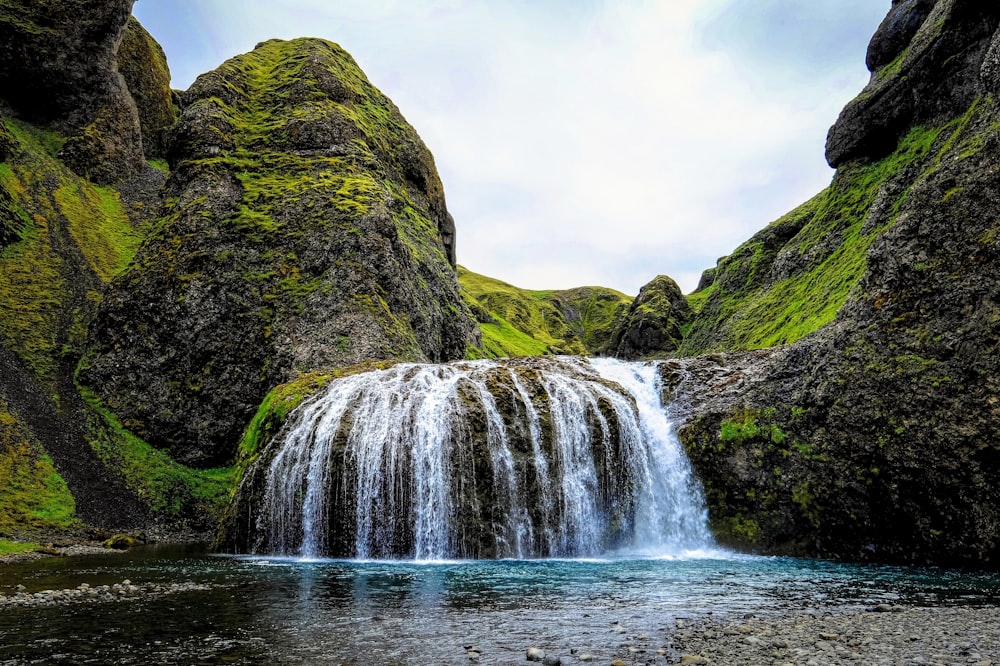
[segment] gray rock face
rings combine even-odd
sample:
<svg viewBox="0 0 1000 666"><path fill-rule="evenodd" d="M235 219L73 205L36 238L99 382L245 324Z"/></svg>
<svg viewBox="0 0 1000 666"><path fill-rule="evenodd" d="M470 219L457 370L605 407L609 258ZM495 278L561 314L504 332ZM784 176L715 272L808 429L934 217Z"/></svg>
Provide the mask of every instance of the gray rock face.
<svg viewBox="0 0 1000 666"><path fill-rule="evenodd" d="M976 97L995 88L981 77L984 58L1000 20L1000 6L975 0L939 0L935 2L908 0L894 3L889 15L880 27L869 48L868 63L873 72L872 80L857 98L847 105L828 134L826 156L831 166L837 167L856 159L875 160L891 152L907 129L916 125L934 125L962 113Z"/></svg>
<svg viewBox="0 0 1000 666"><path fill-rule="evenodd" d="M893 0L892 7L887 17L883 20L869 45L866 61L869 71L876 73L899 56L910 43L920 27L933 9L938 0Z"/></svg>
<svg viewBox="0 0 1000 666"><path fill-rule="evenodd" d="M230 459L243 429L269 388L310 370L347 366L373 359L449 360L464 357L467 345L477 343L478 327L462 300L444 239L455 232L430 153L390 101L370 84L351 58L337 46L320 40L271 41L203 76L183 96L185 107L167 153L172 167L163 219L128 271L108 290L91 333L91 353L80 375L131 430L190 465L214 465Z"/></svg>
<svg viewBox="0 0 1000 666"><path fill-rule="evenodd" d="M102 0L98 3L75 0L46 3L22 0L11 0L0 7L0 97L25 119L45 125L54 125L70 137L64 148L64 159L76 172L102 183L120 182L138 173L144 166L141 135L135 105L117 68L115 57L134 0Z"/></svg>

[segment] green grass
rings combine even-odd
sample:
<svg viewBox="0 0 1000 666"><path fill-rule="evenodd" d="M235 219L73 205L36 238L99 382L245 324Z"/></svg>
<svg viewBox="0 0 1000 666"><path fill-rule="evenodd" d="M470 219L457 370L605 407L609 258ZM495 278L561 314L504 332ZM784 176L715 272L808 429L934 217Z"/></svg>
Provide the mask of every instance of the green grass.
<svg viewBox="0 0 1000 666"><path fill-rule="evenodd" d="M0 555L15 554L30 552L40 549L43 546L39 543L16 541L12 541L4 539L0 539Z"/></svg>
<svg viewBox="0 0 1000 666"><path fill-rule="evenodd" d="M609 336L611 328L626 311L632 299L614 290L598 287L584 287L563 291L522 289L501 281L474 273L459 265L458 276L464 297L472 310L480 312L483 345L481 350L472 350L470 355L480 357L536 356L550 354L593 354Z"/></svg>
<svg viewBox="0 0 1000 666"><path fill-rule="evenodd" d="M219 516L227 503L235 480L235 468L231 467L205 470L194 470L176 462L165 452L153 447L124 428L114 415L104 408L94 394L85 388L79 387L81 394L92 410L87 421L91 438L90 444L106 464L121 471L127 483L154 512L168 518L202 520L206 517L214 518Z"/></svg>
<svg viewBox="0 0 1000 666"><path fill-rule="evenodd" d="M980 107L977 100L963 117L937 128L914 128L900 140L894 153L874 163L853 162L840 167L829 188L754 236L720 263L712 286L687 298L698 315L686 329L680 353L687 356L717 351L757 349L792 343L832 322L867 269L866 253L877 236L894 223L911 190L905 189L886 205L887 215L878 226L864 224L883 184L908 168L918 168L923 177L935 171L946 157L968 143L966 129ZM800 268L785 276L774 274L775 262L779 251L791 256Z"/></svg>
<svg viewBox="0 0 1000 666"><path fill-rule="evenodd" d="M98 283L107 283L124 270L135 253L142 236L132 228L115 190L98 187L77 176L54 157L62 142L58 134L6 119L3 126L18 144L17 156L0 165L0 187L9 195L11 211L20 222L17 240L0 250L0 306L4 314L0 319L0 341L17 355L43 381L50 381L61 357L66 351L81 352L86 331L68 320L85 321L89 314L82 309L96 307ZM88 274L92 274L93 288L85 305L72 294L88 282ZM78 310L68 317L69 307Z"/></svg>
<svg viewBox="0 0 1000 666"><path fill-rule="evenodd" d="M51 460L43 451L39 443L31 436L30 431L11 414L4 402L0 399L0 533L6 534L50 530L64 530L76 525L75 502L65 482L55 469Z"/></svg>

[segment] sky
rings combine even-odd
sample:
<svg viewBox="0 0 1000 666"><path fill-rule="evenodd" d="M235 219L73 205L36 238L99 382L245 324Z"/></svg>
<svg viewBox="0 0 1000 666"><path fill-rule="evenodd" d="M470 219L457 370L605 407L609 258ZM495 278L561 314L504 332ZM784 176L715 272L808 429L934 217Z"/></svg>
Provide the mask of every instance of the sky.
<svg viewBox="0 0 1000 666"><path fill-rule="evenodd" d="M372 82L393 100L433 153L457 227L457 259L465 268L529 289L563 289L590 284L611 287L632 295L658 274L670 275L686 293L695 289L700 273L772 221L828 186L833 173L824 160L825 137L841 109L870 79L864 64L868 41L891 5L890 0L341 0L137 0L132 12L165 48L175 88L185 90L198 75L270 38L320 37L334 41L350 52Z"/></svg>

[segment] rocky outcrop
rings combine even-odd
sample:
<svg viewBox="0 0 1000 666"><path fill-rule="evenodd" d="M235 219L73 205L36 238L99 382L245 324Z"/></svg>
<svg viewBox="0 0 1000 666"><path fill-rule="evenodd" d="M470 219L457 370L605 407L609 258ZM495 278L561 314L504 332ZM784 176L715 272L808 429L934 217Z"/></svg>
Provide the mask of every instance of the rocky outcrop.
<svg viewBox="0 0 1000 666"><path fill-rule="evenodd" d="M678 349L683 337L682 328L690 319L692 314L690 306L676 283L671 278L661 275L642 287L638 296L632 303L625 317L612 331L606 346L602 351L614 357L626 360L636 360L670 355Z"/></svg>
<svg viewBox="0 0 1000 666"><path fill-rule="evenodd" d="M897 0L871 42L867 60L872 73L871 83L844 109L829 133L826 154L831 166L838 167L858 158L878 159L892 151L898 140L909 128L919 125L938 125L963 113L977 97L990 92L987 83L980 75L986 53L992 49L993 38L1000 15L1000 8L992 4L966 0Z"/></svg>
<svg viewBox="0 0 1000 666"><path fill-rule="evenodd" d="M118 68L124 79L137 108L144 152L148 158L165 156L165 131L175 123L176 119L173 96L170 86L171 76L165 55L162 48L135 18L131 17L126 25L121 44L118 49L116 60Z"/></svg>
<svg viewBox="0 0 1000 666"><path fill-rule="evenodd" d="M803 308L803 301L790 295L816 293L812 281L823 274L800 271L817 260L858 272L829 322L793 344L750 356L717 355L712 362L726 371L678 373L688 384L678 392L693 401L680 433L704 483L717 533L725 540L758 550L840 558L995 567L1000 551L1000 482L995 473L1000 460L1000 407L997 403L1000 372L1000 250L995 221L1000 204L998 105L991 95L991 57L985 48L1000 24L980 3L940 1L903 53L923 53L907 76L920 104L947 117L913 115L895 134L902 137L890 155L842 162L830 190L763 232L791 239L768 250L767 236L758 239L760 262L749 261L747 249L737 250L741 263L722 262L704 307L758 303L777 294L788 298L789 315ZM728 297L724 288L737 266L768 275L751 301ZM907 3L896 3L873 48L879 62L885 30ZM859 136L882 121L870 115ZM800 251L803 245L815 248L817 259ZM955 91L981 91L969 100ZM729 318L745 317L746 311L736 309Z"/></svg>
<svg viewBox="0 0 1000 666"><path fill-rule="evenodd" d="M450 259L454 231L431 154L392 103L369 83L350 56L329 41L303 39L286 42L273 40L201 77L184 93L182 118L171 134L168 155L172 167L163 219L126 274L114 283L103 300L80 377L132 431L190 465L215 465L231 459L241 432L270 388L308 370L390 358L439 361L464 357L468 346L479 343L475 322L462 300Z"/></svg>
<svg viewBox="0 0 1000 666"><path fill-rule="evenodd" d="M22 0L3 0L0 8L0 97L23 119L43 125L54 126L69 138L63 148L63 160L78 173L101 183L122 182L144 169L141 134L135 104L116 66L116 53L134 0L102 0L98 2L71 0L55 3L41 3Z"/></svg>

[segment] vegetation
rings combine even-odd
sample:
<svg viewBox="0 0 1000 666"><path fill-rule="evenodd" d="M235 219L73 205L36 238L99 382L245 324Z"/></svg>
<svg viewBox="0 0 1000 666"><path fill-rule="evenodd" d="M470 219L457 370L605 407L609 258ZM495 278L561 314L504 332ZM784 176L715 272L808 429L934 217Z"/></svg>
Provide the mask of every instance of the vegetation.
<svg viewBox="0 0 1000 666"><path fill-rule="evenodd" d="M53 156L62 144L58 134L6 119L1 122L16 143L15 158L0 164L0 189L10 198L6 208L17 220L16 241L0 249L0 301L5 313L0 319L0 337L5 347L15 352L40 379L51 380L62 355L82 352L86 323L100 297L100 287L122 271L134 255L141 236L132 227L116 193L79 178Z"/></svg>
<svg viewBox="0 0 1000 666"><path fill-rule="evenodd" d="M482 350L471 350L471 355L488 357L531 356L551 354L594 354L607 342L613 327L627 311L633 299L614 290L600 287L585 287L561 291L537 291L520 289L504 282L474 273L458 266L459 282L466 302L479 320L483 341Z"/></svg>
<svg viewBox="0 0 1000 666"><path fill-rule="evenodd" d="M866 269L866 252L875 238L895 220L916 179L901 177L912 167L926 175L934 170L975 111L975 104L966 116L939 128L914 128L899 143L894 153L874 163L852 162L839 169L830 187L803 205L768 226L721 262L712 285L688 298L697 315L686 331L680 355L694 355L713 351L757 349L794 342L832 322Z"/></svg>
<svg viewBox="0 0 1000 666"><path fill-rule="evenodd" d="M122 472L129 487L159 516L181 521L193 521L197 523L220 515L228 499L235 473L233 467L202 470L195 470L184 466L171 459L168 454L151 446L124 428L114 415L105 409L93 393L82 387L78 388L92 410L88 417L88 428L91 439L91 445L105 463ZM210 523L196 526L209 527Z"/></svg>
<svg viewBox="0 0 1000 666"><path fill-rule="evenodd" d="M0 533L5 535L69 529L76 524L74 500L61 476L57 473L50 458L44 453L40 444L33 438L28 430L9 410L5 402L0 398Z"/></svg>

